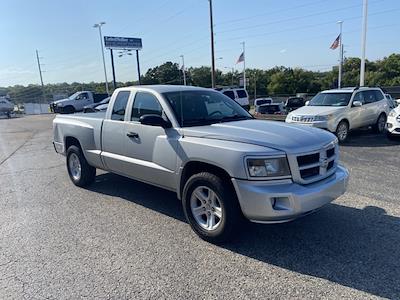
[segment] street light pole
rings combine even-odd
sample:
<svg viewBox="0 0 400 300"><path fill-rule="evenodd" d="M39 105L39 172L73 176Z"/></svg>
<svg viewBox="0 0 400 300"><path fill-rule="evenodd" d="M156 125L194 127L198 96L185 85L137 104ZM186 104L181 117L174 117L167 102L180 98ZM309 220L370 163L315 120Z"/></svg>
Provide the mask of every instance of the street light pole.
<svg viewBox="0 0 400 300"><path fill-rule="evenodd" d="M186 85L186 77L185 66L184 59L184 55L180 55L180 56L182 59L182 64L183 80L185 87Z"/></svg>
<svg viewBox="0 0 400 300"><path fill-rule="evenodd" d="M368 5L368 0L364 0L363 3L363 20L362 39L361 43L362 45L362 54L361 58L360 75L360 86L364 86L365 80L365 63L366 49L366 45L367 25Z"/></svg>
<svg viewBox="0 0 400 300"><path fill-rule="evenodd" d="M210 23L211 42L211 61L212 65L211 72L211 82L212 88L215 88L215 68L214 41L213 22L212 4L212 0L209 0L209 5Z"/></svg>
<svg viewBox="0 0 400 300"><path fill-rule="evenodd" d="M94 28L98 28L99 29L99 33L101 46L102 57L104 70L105 80L106 91L109 96L109 90L108 85L107 74L105 60L104 54L103 41L102 33L101 28L104 24L106 24L105 22L101 22L93 25Z"/></svg>
<svg viewBox="0 0 400 300"><path fill-rule="evenodd" d="M342 40L343 42L342 35L342 29L343 21L339 21L337 22L339 25L340 29L339 50L339 66L338 83L338 88L341 89L342 75L343 57L343 45Z"/></svg>

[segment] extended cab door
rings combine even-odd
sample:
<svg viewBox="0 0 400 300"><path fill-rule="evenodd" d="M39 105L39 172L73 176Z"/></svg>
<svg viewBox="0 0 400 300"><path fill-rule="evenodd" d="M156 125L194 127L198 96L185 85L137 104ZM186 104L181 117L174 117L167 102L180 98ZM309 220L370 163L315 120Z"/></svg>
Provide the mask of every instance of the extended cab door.
<svg viewBox="0 0 400 300"><path fill-rule="evenodd" d="M159 100L156 95L149 92L141 91L137 91L130 109L129 120L126 124L124 138L124 147L127 158L131 163L129 167L124 171L131 177L174 190L176 186L175 178L177 155L176 153L177 141L180 135L174 128L164 128L157 126L144 125L139 122L140 117L147 114L153 114L166 117L164 110Z"/></svg>
<svg viewBox="0 0 400 300"><path fill-rule="evenodd" d="M107 114L107 118L103 121L102 132L102 155L103 161L109 171L124 175L121 171L125 169L130 164L126 161L125 156L124 145L126 136L125 135L125 120L126 110L131 92L123 90L118 92L114 101L109 104L112 105L110 116Z"/></svg>

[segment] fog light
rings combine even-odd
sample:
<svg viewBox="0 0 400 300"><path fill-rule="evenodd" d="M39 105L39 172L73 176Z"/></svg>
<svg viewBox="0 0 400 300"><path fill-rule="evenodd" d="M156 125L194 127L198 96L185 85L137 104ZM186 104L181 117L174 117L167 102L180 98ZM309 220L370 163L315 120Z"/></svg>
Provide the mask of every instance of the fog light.
<svg viewBox="0 0 400 300"><path fill-rule="evenodd" d="M272 200L271 201L272 207L275 210L289 210L290 208L290 201L288 197L274 197L270 199Z"/></svg>

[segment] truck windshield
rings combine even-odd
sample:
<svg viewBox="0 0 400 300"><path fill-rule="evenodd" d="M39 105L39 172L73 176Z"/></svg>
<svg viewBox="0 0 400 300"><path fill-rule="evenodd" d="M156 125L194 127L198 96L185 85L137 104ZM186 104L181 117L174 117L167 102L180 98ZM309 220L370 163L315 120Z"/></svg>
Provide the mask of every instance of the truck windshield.
<svg viewBox="0 0 400 300"><path fill-rule="evenodd" d="M252 119L253 117L237 103L229 98L218 92L210 91L204 90L206 91L190 91L168 92L163 94L173 109L177 120L182 127L209 125L215 123Z"/></svg>
<svg viewBox="0 0 400 300"><path fill-rule="evenodd" d="M319 93L309 102L308 106L347 106L349 103L352 93Z"/></svg>
<svg viewBox="0 0 400 300"><path fill-rule="evenodd" d="M77 95L81 93L82 92L77 92L68 97L70 99L75 99Z"/></svg>

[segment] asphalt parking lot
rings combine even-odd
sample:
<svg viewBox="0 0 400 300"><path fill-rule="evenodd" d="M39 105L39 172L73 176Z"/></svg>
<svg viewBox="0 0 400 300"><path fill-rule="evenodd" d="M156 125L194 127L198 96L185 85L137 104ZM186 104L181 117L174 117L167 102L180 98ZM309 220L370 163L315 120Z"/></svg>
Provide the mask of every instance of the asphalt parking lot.
<svg viewBox="0 0 400 300"><path fill-rule="evenodd" d="M88 189L81 189L72 185L66 171L64 158L54 152L52 144L51 115L0 120L0 299L76 299L80 298L107 299L189 299L344 298L400 298L400 201L399 197L400 155L400 142L391 142L384 137L363 130L353 133L347 143L341 147L341 161L350 170L351 178L348 192L336 201L314 214L287 224L273 225L250 224L243 228L240 239L221 248L198 239L185 221L180 205L173 193L104 172L99 172L95 183Z"/></svg>

